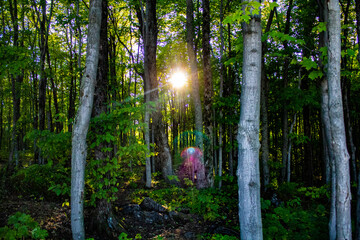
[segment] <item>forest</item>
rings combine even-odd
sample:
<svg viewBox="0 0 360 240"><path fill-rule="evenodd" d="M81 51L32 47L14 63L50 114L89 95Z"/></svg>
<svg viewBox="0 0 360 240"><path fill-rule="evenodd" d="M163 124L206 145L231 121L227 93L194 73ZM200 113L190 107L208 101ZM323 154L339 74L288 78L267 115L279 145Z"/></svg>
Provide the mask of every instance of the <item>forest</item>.
<svg viewBox="0 0 360 240"><path fill-rule="evenodd" d="M292 240L301 239L360 240L360 115L360 0L81 0L0 0L0 239L193 239Z"/></svg>

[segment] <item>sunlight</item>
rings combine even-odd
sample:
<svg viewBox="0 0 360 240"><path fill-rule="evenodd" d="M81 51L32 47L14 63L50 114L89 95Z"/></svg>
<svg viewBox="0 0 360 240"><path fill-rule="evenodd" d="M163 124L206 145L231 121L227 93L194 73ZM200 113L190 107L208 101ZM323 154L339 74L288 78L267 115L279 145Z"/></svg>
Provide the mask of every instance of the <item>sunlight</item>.
<svg viewBox="0 0 360 240"><path fill-rule="evenodd" d="M179 88L183 87L186 83L187 81L186 74L182 71L178 71L174 73L170 79L170 81L174 88Z"/></svg>

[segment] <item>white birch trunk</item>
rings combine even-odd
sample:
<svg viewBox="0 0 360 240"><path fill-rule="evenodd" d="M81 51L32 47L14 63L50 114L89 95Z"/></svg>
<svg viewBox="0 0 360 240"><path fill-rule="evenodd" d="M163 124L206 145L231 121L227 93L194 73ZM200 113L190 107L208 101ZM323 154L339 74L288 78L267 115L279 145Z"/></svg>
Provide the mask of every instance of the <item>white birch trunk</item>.
<svg viewBox="0 0 360 240"><path fill-rule="evenodd" d="M243 61L243 77L241 99L241 108L238 135L239 150L238 157L238 167L237 171L239 190L239 211L240 233L241 239L245 239L249 240L254 239L259 240L263 239L262 230L260 194L259 150L260 146L259 139L260 99L261 85L261 34L260 15L252 16L249 24L243 23L244 44Z"/></svg>
<svg viewBox="0 0 360 240"><path fill-rule="evenodd" d="M351 201L350 182L349 159L349 155L347 151L344 121L342 98L340 79L341 44L341 30L340 9L339 0L327 0L328 12L328 22L327 26L328 30L328 70L327 74L329 94L329 112L331 132L332 137L331 141L333 154L335 162L336 186L336 240L352 240L351 223L351 210L350 205Z"/></svg>
<svg viewBox="0 0 360 240"><path fill-rule="evenodd" d="M86 139L93 105L94 93L99 55L100 34L101 18L101 12L102 0L92 0L90 4L89 17L89 26L87 44L86 69L81 84L80 103L75 120L75 124L72 134L72 143L71 194L71 223L73 239L85 239L83 207L84 199L84 185L85 167L87 151Z"/></svg>

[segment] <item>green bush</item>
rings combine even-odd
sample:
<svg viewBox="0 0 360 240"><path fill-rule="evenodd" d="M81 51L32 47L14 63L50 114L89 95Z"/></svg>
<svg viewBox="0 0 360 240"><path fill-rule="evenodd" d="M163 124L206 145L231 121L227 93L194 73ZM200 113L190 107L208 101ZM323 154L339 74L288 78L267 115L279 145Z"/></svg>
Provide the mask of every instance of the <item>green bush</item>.
<svg viewBox="0 0 360 240"><path fill-rule="evenodd" d="M112 201L116 200L116 195L119 189L119 182L124 181L130 181L132 188L137 185L133 182L134 174L140 171L145 162L145 155L149 153L147 147L139 135L134 134L127 137L126 141L122 141L123 133L136 132L145 126L144 123L137 121L144 114L145 105L136 103L141 99L130 98L120 103L113 103L110 108L109 112L103 113L91 119L91 123L90 128L94 130L89 132L88 136L89 150L90 154L87 160L86 175L86 189L89 199L88 204L94 207L97 199L106 199ZM102 151L102 159L97 159L94 155L94 151ZM117 151L114 155L114 147Z"/></svg>
<svg viewBox="0 0 360 240"><path fill-rule="evenodd" d="M237 203L236 192L237 188L231 185L225 186L222 191L214 188L201 189L191 186L186 189L172 185L171 187L167 188L148 190L143 189L135 191L133 194L133 198L138 204L147 196L171 210L175 210L184 208L188 209L193 213L198 214L203 216L205 220L209 220L212 221L226 218L222 211L229 213L233 209L237 209ZM189 185L191 185L192 181L189 181Z"/></svg>
<svg viewBox="0 0 360 240"><path fill-rule="evenodd" d="M35 141L37 145L41 151L41 156L45 158L48 162L53 163L57 163L64 164L70 160L71 154L71 132L67 132L55 133L48 130L38 131L40 130L34 130L25 136L25 140Z"/></svg>
<svg viewBox="0 0 360 240"><path fill-rule="evenodd" d="M284 184L279 187L279 194L283 202L278 206L272 208L271 202L268 200L262 200L262 212L263 232L265 240L278 239L290 239L294 240L307 239L328 239L328 213L325 206L321 203L327 199L328 191L326 186L319 188L312 187L310 188L300 187L300 185L295 183L287 183L289 184Z"/></svg>
<svg viewBox="0 0 360 240"><path fill-rule="evenodd" d="M26 214L20 212L16 212L16 213L8 218L8 226L7 226L0 228L0 239L10 240L17 239L45 239L48 235L47 231L43 229L40 228L38 223L30 216Z"/></svg>
<svg viewBox="0 0 360 240"><path fill-rule="evenodd" d="M62 189L67 186L70 186L70 176L69 169L64 168L60 165L54 166L48 165L39 165L35 164L23 169L21 169L14 174L11 178L11 184L13 188L20 194L26 196L35 196L40 197L51 198L55 197L54 191L58 195L58 190L53 188L56 186L62 186ZM69 187L67 187L67 193L69 193Z"/></svg>

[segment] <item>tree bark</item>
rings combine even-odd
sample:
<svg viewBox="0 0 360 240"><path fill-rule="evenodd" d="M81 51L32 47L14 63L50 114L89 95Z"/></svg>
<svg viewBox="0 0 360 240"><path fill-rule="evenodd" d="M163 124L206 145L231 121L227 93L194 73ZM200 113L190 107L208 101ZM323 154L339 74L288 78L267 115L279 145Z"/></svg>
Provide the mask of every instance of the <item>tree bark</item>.
<svg viewBox="0 0 360 240"><path fill-rule="evenodd" d="M355 227L356 231L356 235L355 239L360 240L360 169L358 172L358 176L357 181L358 179L357 190L357 197L356 216L356 223ZM356 21L357 37L358 49L359 47L357 58L359 64L360 62L360 0L355 0L356 6L355 5L356 13Z"/></svg>
<svg viewBox="0 0 360 240"><path fill-rule="evenodd" d="M287 177L286 178L287 160L287 154L289 142L288 137L288 112L287 107L288 103L285 98L283 104L282 125L283 142L282 149L282 170L281 174L282 178L282 182L284 182ZM286 20L284 33L289 35L290 29L290 25L291 13L293 5L293 0L290 0L286 16ZM288 77L289 63L289 59L286 55L285 58L284 62L283 81L283 85L284 91L288 86ZM288 42L284 40L284 47L286 51L288 47Z"/></svg>
<svg viewBox="0 0 360 240"><path fill-rule="evenodd" d="M262 53L261 76L261 109L260 107L261 113L261 126L262 124L261 133L262 140L261 143L261 153L262 151L261 158L262 162L263 184L263 189L267 190L267 187L270 183L270 171L268 163L269 157L269 134L268 111L268 102L269 86L269 82L265 72L266 70L265 65L264 56L267 51L267 46L266 41L262 41ZM275 11L275 7L270 13L268 21L266 26L265 33L269 31L272 23Z"/></svg>
<svg viewBox="0 0 360 240"><path fill-rule="evenodd" d="M42 15L40 21L40 17L39 15L40 29L40 71L39 92L39 129L40 131L45 130L45 126L46 96L46 85L47 79L45 71L46 46L46 1L42 1L41 4L41 11ZM39 159L39 164L41 164L43 160Z"/></svg>
<svg viewBox="0 0 360 240"><path fill-rule="evenodd" d="M151 93L146 92L145 95L150 93L150 100L156 103L156 110L152 114L152 123L155 139L155 150L158 154L154 158L157 164L161 169L164 180L168 180L168 176L173 174L172 167L172 160L169 146L167 137L165 133L164 125L161 112L162 106L159 101L158 84L156 62L157 37L158 33L158 29L156 11L156 0L146 0L146 16L145 29L144 42L145 46L144 53L144 67L145 77L146 81L150 84L150 89Z"/></svg>
<svg viewBox="0 0 360 240"><path fill-rule="evenodd" d="M243 80L241 96L241 106L239 126L238 137L239 150L238 155L238 167L237 171L239 190L239 209L240 231L241 239L254 239L259 240L263 239L262 230L260 194L259 150L260 146L259 139L260 100L261 84L261 58L262 54L261 43L261 19L259 15L252 15L248 24L243 23L244 48L243 55Z"/></svg>
<svg viewBox="0 0 360 240"><path fill-rule="evenodd" d="M203 149L203 125L202 106L200 97L200 93L198 73L198 68L194 43L195 34L194 29L194 15L193 17L194 11L193 0L187 0L186 21L187 19L186 25L187 33L186 37L187 45L187 51L189 58L191 73L191 91L192 99L194 106L195 114L195 130L197 131L196 144L200 149Z"/></svg>
<svg viewBox="0 0 360 240"><path fill-rule="evenodd" d="M55 83L52 71L51 63L50 59L50 55L48 45L46 50L47 54L47 62L50 72L50 80L53 96L55 111L55 118L56 132L59 133L61 132L63 128L63 124L59 121L59 113L60 113L58 104L57 91L57 87L55 84Z"/></svg>
<svg viewBox="0 0 360 240"><path fill-rule="evenodd" d="M214 166L213 135L213 115L212 104L213 92L212 79L211 60L210 55L211 51L210 40L210 0L203 0L203 36L202 40L203 54L203 65L204 87L204 115L205 133L209 138L210 144L207 144L207 149L204 149L205 163L207 177L207 181L212 187L214 182L213 171Z"/></svg>
<svg viewBox="0 0 360 240"><path fill-rule="evenodd" d="M83 207L84 199L84 188L85 166L87 152L86 139L93 105L94 93L99 56L100 33L102 0L91 0L89 12L89 22L87 44L87 52L85 69L85 73L82 80L81 85L80 103L75 120L75 123L72 135L72 157L71 180L71 222L73 239L85 239Z"/></svg>
<svg viewBox="0 0 360 240"><path fill-rule="evenodd" d="M107 112L107 106L109 102L109 74L108 76L109 68L109 61L108 56L109 56L108 33L108 0L103 0L102 4L101 25L100 36L99 57L97 74L95 91L94 92L94 100L92 114L93 117L97 117ZM100 234L110 239L115 238L124 230L120 226L117 217L113 214L112 202L106 198L96 199L96 208L92 217L95 219L96 224L95 226ZM102 149L112 147L110 143L102 142L94 148L94 158L99 161L98 168L105 168L107 158L110 160L113 158L113 152L111 151L104 152ZM106 134L106 126L99 124L93 130L96 135ZM104 172L101 181L107 178L110 180L110 172Z"/></svg>
<svg viewBox="0 0 360 240"><path fill-rule="evenodd" d="M224 86L224 79L225 71L223 55L224 47L223 25L223 18L224 14L223 5L223 0L221 0L220 5L220 38L221 42L220 49L220 89L219 96L221 100L223 98ZM218 174L220 178L219 181L219 189L221 189L222 183L222 178L221 180L223 168L222 170L223 162L223 126L222 122L219 122L219 155L218 157L219 161ZM222 120L223 116L223 112L221 107L220 109L220 119Z"/></svg>
<svg viewBox="0 0 360 240"><path fill-rule="evenodd" d="M331 142L333 154L335 162L336 186L336 239L345 239L349 240L352 238L351 233L351 213L350 205L351 199L350 186L349 155L347 151L343 109L340 76L341 46L341 31L340 8L338 0L330 0L327 2L328 12L328 22L327 26L328 32L328 69L327 73L329 94L329 113L331 132Z"/></svg>
<svg viewBox="0 0 360 240"><path fill-rule="evenodd" d="M21 100L20 96L21 90L21 84L23 80L23 74L19 73L16 75L11 75L11 87L12 91L13 109L13 117L12 122L13 124L11 142L11 147L9 157L9 166L8 170L11 172L13 170L14 166L18 166L19 158L19 130L18 121L21 115L20 112L20 106ZM13 26L14 33L13 40L13 45L15 48L19 46L18 38L19 38L18 12L18 5L16 0L12 1L9 1L9 5L11 18Z"/></svg>

